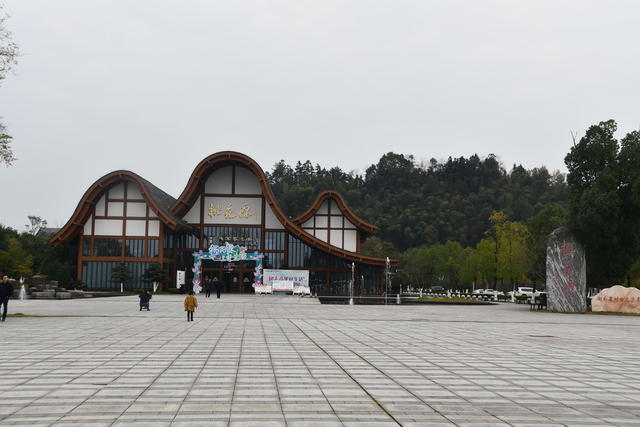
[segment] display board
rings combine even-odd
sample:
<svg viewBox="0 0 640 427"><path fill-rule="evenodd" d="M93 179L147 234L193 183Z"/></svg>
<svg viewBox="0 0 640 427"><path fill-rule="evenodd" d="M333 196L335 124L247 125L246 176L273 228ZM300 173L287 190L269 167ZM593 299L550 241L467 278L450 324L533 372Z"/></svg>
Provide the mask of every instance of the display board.
<svg viewBox="0 0 640 427"><path fill-rule="evenodd" d="M295 294L310 294L309 281L309 270L287 270L265 269L263 271L263 286L267 287L269 291L278 291L291 292Z"/></svg>

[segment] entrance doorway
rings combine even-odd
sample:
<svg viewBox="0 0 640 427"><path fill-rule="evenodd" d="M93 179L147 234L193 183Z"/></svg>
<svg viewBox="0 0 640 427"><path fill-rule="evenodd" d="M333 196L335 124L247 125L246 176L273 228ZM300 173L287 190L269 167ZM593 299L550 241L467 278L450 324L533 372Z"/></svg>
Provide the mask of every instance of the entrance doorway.
<svg viewBox="0 0 640 427"><path fill-rule="evenodd" d="M223 289L225 293L241 293L242 291L240 285L240 273L236 271L225 271L223 275Z"/></svg>

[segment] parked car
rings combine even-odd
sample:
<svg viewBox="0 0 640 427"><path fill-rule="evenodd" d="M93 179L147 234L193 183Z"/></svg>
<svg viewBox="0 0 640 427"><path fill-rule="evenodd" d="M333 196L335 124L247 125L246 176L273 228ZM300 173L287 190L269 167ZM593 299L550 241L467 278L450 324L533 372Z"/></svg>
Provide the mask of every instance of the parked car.
<svg viewBox="0 0 640 427"><path fill-rule="evenodd" d="M517 297L522 296L532 297L534 294L534 289L531 287L518 287L515 292L515 296Z"/></svg>

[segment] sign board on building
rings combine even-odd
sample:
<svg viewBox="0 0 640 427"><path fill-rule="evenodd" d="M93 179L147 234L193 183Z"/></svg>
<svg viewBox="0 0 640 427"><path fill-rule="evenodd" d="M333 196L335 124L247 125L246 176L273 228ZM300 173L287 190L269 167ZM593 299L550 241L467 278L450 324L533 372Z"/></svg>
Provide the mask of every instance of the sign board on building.
<svg viewBox="0 0 640 427"><path fill-rule="evenodd" d="M309 270L285 270L265 269L263 273L263 284L270 287L272 291L286 291L296 293L310 294L309 283Z"/></svg>
<svg viewBox="0 0 640 427"><path fill-rule="evenodd" d="M181 270L177 270L176 273L176 282L177 288L179 288L183 285L185 284L185 271Z"/></svg>

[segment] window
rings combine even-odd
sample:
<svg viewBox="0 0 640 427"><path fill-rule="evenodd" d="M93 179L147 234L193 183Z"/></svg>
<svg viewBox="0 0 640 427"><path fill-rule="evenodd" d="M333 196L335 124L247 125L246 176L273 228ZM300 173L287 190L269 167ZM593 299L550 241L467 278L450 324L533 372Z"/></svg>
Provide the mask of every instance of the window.
<svg viewBox="0 0 640 427"><path fill-rule="evenodd" d="M148 240L148 257L153 258L155 258L159 256L159 244L158 239L152 239Z"/></svg>
<svg viewBox="0 0 640 427"><path fill-rule="evenodd" d="M351 272L330 272L330 285L329 294L336 295L341 295L343 296L350 295L350 290Z"/></svg>
<svg viewBox="0 0 640 427"><path fill-rule="evenodd" d="M131 257L140 258L144 257L144 239L125 239L125 257Z"/></svg>
<svg viewBox="0 0 640 427"><path fill-rule="evenodd" d="M122 239L106 238L95 238L94 241L94 256L99 257L120 257L122 248Z"/></svg>
<svg viewBox="0 0 640 427"><path fill-rule="evenodd" d="M265 236L264 249L267 251L272 250L283 251L285 248L285 232L265 232Z"/></svg>
<svg viewBox="0 0 640 427"><path fill-rule="evenodd" d="M323 268L327 266L327 259L326 254L319 250L308 246L298 239L290 235L289 240L288 267L292 267Z"/></svg>
<svg viewBox="0 0 640 427"><path fill-rule="evenodd" d="M92 254L92 249L91 247L92 243L92 239L90 238L83 238L82 245L82 256L91 256Z"/></svg>
<svg viewBox="0 0 640 427"><path fill-rule="evenodd" d="M207 226L204 230L205 247L207 248L212 245L223 245L226 243L237 245L244 246L251 250L258 250L260 247L260 240L261 228L256 227Z"/></svg>
<svg viewBox="0 0 640 427"><path fill-rule="evenodd" d="M284 253L265 253L264 256L264 268L271 269L281 269L284 265Z"/></svg>
<svg viewBox="0 0 640 427"><path fill-rule="evenodd" d="M359 265L358 268L360 275L361 282L360 285L360 293L363 295L374 295L380 293L380 281L382 270L381 268Z"/></svg>

